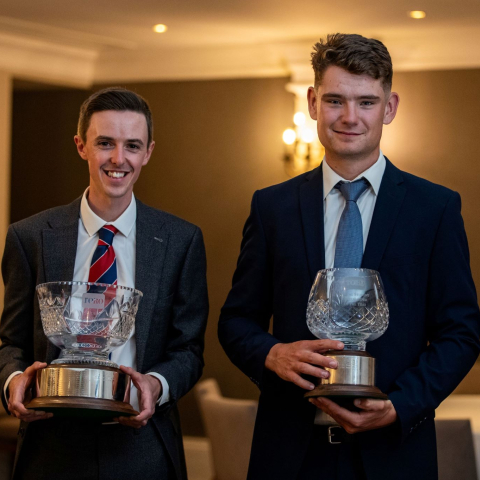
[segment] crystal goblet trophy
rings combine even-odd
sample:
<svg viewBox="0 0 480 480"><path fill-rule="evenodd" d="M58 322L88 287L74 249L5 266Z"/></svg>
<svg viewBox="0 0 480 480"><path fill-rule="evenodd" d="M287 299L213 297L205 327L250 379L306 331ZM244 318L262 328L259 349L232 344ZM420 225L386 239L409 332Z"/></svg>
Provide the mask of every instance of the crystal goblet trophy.
<svg viewBox="0 0 480 480"><path fill-rule="evenodd" d="M307 326L317 338L337 340L344 343L344 350L330 350L324 354L338 361L338 369L325 368L330 374L329 378L322 378L315 389L306 393L304 397L330 397L338 399L360 397L382 399L389 398L375 384L375 358L366 352L366 342L379 338L388 328L389 312L381 277L377 271L360 268L333 268L319 271L310 293L307 310Z"/></svg>
<svg viewBox="0 0 480 480"><path fill-rule="evenodd" d="M71 281L73 282L51 282L38 285L36 289L44 332L50 341L61 349L60 356L45 368L37 371L35 398L28 404L27 408L51 412L55 415L72 416L86 416L105 420L120 416L139 415L130 404L130 376L122 372L108 356L112 351L125 343L132 333L140 300L143 295L140 291L124 286Z"/></svg>

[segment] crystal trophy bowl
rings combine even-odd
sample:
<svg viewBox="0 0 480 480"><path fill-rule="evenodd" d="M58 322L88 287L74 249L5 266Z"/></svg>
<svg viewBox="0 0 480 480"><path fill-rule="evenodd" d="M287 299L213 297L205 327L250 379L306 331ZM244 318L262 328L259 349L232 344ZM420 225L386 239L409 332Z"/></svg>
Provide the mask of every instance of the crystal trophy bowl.
<svg viewBox="0 0 480 480"><path fill-rule="evenodd" d="M125 343L132 333L139 304L143 294L139 291L125 286L83 282L67 281L41 284L37 286L37 293L44 332L48 339L60 349L60 356L48 366L37 373L36 396L27 407L52 412L57 415L78 415L105 418L121 415L137 415L129 403L130 385L130 377L119 370L118 365L109 358L112 351Z"/></svg>
<svg viewBox="0 0 480 480"><path fill-rule="evenodd" d="M348 268L333 268L319 271L311 290L307 308L307 324L309 329L317 338L338 340L344 343L344 351L330 351L325 354L335 359L338 363L338 369L327 369L330 374L329 378L320 380L320 384L305 396L310 397L326 396L331 397L352 397L388 398L374 385L375 377L375 359L366 352L366 342L379 338L387 330L389 317L388 305L379 273L373 270Z"/></svg>

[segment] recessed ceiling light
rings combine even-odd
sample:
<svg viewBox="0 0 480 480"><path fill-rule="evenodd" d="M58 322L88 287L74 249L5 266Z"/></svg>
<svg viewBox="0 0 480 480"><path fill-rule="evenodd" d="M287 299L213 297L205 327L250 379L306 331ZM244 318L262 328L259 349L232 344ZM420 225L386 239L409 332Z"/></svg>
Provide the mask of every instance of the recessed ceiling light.
<svg viewBox="0 0 480 480"><path fill-rule="evenodd" d="M157 33L162 33L166 32L168 27L166 25L162 24L156 24L153 28L153 30Z"/></svg>
<svg viewBox="0 0 480 480"><path fill-rule="evenodd" d="M408 12L409 16L414 19L422 19L426 17L426 12L424 11L412 11Z"/></svg>

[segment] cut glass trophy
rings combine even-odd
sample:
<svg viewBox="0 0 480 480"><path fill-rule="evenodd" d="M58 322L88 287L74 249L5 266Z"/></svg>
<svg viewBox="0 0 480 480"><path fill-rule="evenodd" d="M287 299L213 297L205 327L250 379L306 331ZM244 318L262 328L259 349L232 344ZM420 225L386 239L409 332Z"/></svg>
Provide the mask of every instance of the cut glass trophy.
<svg viewBox="0 0 480 480"><path fill-rule="evenodd" d="M74 282L52 282L38 285L36 289L44 332L50 341L61 349L59 357L46 367L37 372L35 393L36 397L28 404L27 408L51 412L57 415L97 417L106 420L120 415L129 416L138 414L130 404L130 376L123 373L109 357L111 352L122 345L129 339L135 324L135 319L142 293L132 288L122 286L72 281Z"/></svg>
<svg viewBox="0 0 480 480"><path fill-rule="evenodd" d="M329 378L322 378L315 389L306 393L304 397L362 397L382 399L388 398L375 384L375 359L365 351L366 343L380 337L388 328L389 312L381 277L377 271L360 268L334 268L322 270L318 272L310 293L307 310L307 326L317 338L337 340L345 344L344 350L332 350L324 353L338 362L338 369L327 369L330 374Z"/></svg>

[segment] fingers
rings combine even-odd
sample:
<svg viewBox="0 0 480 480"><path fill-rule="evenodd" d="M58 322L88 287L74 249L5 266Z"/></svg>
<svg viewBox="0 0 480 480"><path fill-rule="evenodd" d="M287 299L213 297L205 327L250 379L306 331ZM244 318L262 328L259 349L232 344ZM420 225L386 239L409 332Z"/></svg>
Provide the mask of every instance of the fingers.
<svg viewBox="0 0 480 480"><path fill-rule="evenodd" d="M30 410L25 409L22 404L23 409L14 410L12 411L9 406L9 411L17 418L21 420L29 423L40 420L45 420L53 417L53 414L42 411Z"/></svg>
<svg viewBox="0 0 480 480"><path fill-rule="evenodd" d="M23 403L23 396L14 393L10 397L8 404L8 408L9 412L17 418L24 421L29 422L51 418L54 414L35 410L27 409Z"/></svg>
<svg viewBox="0 0 480 480"><path fill-rule="evenodd" d="M307 341L310 348L314 351L321 353L327 352L329 350L344 350L344 344L339 341L328 339L323 339L321 340L315 340Z"/></svg>
<svg viewBox="0 0 480 480"><path fill-rule="evenodd" d="M11 395L15 395L19 396L23 400L25 393L34 381L36 377L36 372L41 369L46 367L48 364L40 362L36 362L30 366L21 374L14 376L11 381L8 388Z"/></svg>
<svg viewBox="0 0 480 480"><path fill-rule="evenodd" d="M147 424L147 420L138 421L138 417L140 416L134 416L132 417L119 417L115 420L119 422L122 425L138 429L146 425Z"/></svg>
<svg viewBox="0 0 480 480"><path fill-rule="evenodd" d="M369 399L356 399L353 405L363 409L357 413L341 407L333 401L323 397L314 399L310 399L311 403L321 409L329 415L350 434L384 427L395 422L397 415L392 403L389 401Z"/></svg>
<svg viewBox="0 0 480 480"><path fill-rule="evenodd" d="M316 406L332 417L338 424L344 428L346 432L352 434L361 431L362 424L358 413L352 412L340 406L334 402L324 397L320 397L313 399L308 400Z"/></svg>
<svg viewBox="0 0 480 480"><path fill-rule="evenodd" d="M308 400L318 408L322 409L325 413L327 413L332 416L334 416L331 414L339 413L339 409L341 410L345 410L337 404L329 399L324 397L319 397L315 398L311 398Z"/></svg>
<svg viewBox="0 0 480 480"><path fill-rule="evenodd" d="M130 367L127 367L122 365L119 367L121 371L130 376L133 383L137 389L137 390L142 391L144 388L142 380L143 380L143 375L136 371Z"/></svg>
<svg viewBox="0 0 480 480"><path fill-rule="evenodd" d="M297 371L299 373L319 378L327 378L331 375L330 374L329 372L321 368L311 365L308 363L299 363Z"/></svg>
<svg viewBox="0 0 480 480"><path fill-rule="evenodd" d="M11 379L8 389L9 390L8 409L11 414L23 421L29 422L51 418L54 414L41 411L31 410L26 408L25 405L31 397L30 390L29 390L36 377L36 372L41 369L46 367L48 364L41 362L36 362L28 367L23 373L16 376Z"/></svg>
<svg viewBox="0 0 480 480"><path fill-rule="evenodd" d="M384 401L386 400L382 400L370 399L366 398L362 399L359 398L354 400L354 405L358 408L362 410L369 411L382 411L388 408L392 405L390 400Z"/></svg>
<svg viewBox="0 0 480 480"><path fill-rule="evenodd" d="M301 375L308 375L320 378L328 378L330 374L322 368L337 368L338 364L335 360L318 352L326 352L332 349L343 349L344 346L342 342L330 340L307 340L284 344L279 343L273 346L268 354L265 362L265 366L276 373L281 379L291 382L304 389L311 390L315 387L311 382L302 378Z"/></svg>
<svg viewBox="0 0 480 480"><path fill-rule="evenodd" d="M326 368L338 368L338 362L330 357L322 355L318 353L309 352L305 352L303 356L301 357L301 361L306 362L309 364L317 365Z"/></svg>
<svg viewBox="0 0 480 480"><path fill-rule="evenodd" d="M159 387L156 384L158 381L152 377L140 373L129 367L124 366L120 366L121 371L129 375L138 391L139 403L141 410L140 415L129 417L119 417L115 420L125 426L136 428L140 428L146 425L149 419L151 418L155 411L155 402L154 398L155 394L153 386L154 385L158 391Z"/></svg>
<svg viewBox="0 0 480 480"><path fill-rule="evenodd" d="M36 373L36 371L46 367L48 363L42 362L37 361L35 362L25 370L24 374L30 377L33 377Z"/></svg>
<svg viewBox="0 0 480 480"><path fill-rule="evenodd" d="M142 410L139 415L135 416L127 417L120 417L116 419L120 424L131 427L136 428L140 428L146 425L148 421L154 413L154 407L151 403L147 402L143 406Z"/></svg>
<svg viewBox="0 0 480 480"><path fill-rule="evenodd" d="M148 382L148 378L146 378L146 375L140 373L130 367L120 366L120 370L130 376L133 383L137 389L141 392L147 391L149 387Z"/></svg>
<svg viewBox="0 0 480 480"><path fill-rule="evenodd" d="M313 390L316 386L299 375L293 372L291 372L288 377L287 380L293 383L303 389L308 390Z"/></svg>
<svg viewBox="0 0 480 480"><path fill-rule="evenodd" d="M302 377L301 374L305 374L321 378L326 377L330 374L326 371L308 364L299 362L296 362L284 365L279 365L275 371L279 377L300 387L306 390L312 390L315 388L314 384Z"/></svg>
<svg viewBox="0 0 480 480"><path fill-rule="evenodd" d="M141 374L132 368L121 365L120 367L119 367L122 372L129 375L133 379L131 380L135 380L139 381L142 375L143 374Z"/></svg>

